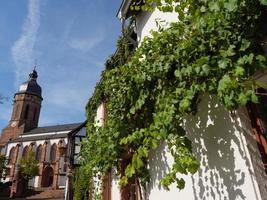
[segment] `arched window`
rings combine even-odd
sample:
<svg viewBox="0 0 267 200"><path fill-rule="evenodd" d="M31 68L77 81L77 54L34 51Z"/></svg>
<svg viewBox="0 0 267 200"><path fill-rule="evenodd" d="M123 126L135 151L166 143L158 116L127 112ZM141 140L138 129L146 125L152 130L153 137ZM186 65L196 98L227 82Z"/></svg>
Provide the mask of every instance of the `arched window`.
<svg viewBox="0 0 267 200"><path fill-rule="evenodd" d="M57 145L55 144L53 144L51 148L50 154L50 158L51 162L57 161L56 160L56 159Z"/></svg>
<svg viewBox="0 0 267 200"><path fill-rule="evenodd" d="M33 121L37 120L36 119L37 112L37 108L35 106L34 110Z"/></svg>
<svg viewBox="0 0 267 200"><path fill-rule="evenodd" d="M22 157L24 157L28 154L29 150L29 146L25 146L23 150Z"/></svg>
<svg viewBox="0 0 267 200"><path fill-rule="evenodd" d="M36 160L39 162L43 161L42 160L42 145L40 145L37 147L36 154Z"/></svg>
<svg viewBox="0 0 267 200"><path fill-rule="evenodd" d="M19 118L20 105L17 105L15 109L15 119Z"/></svg>
<svg viewBox="0 0 267 200"><path fill-rule="evenodd" d="M15 159L15 149L16 151L15 147L12 147L10 151L9 156L8 164L13 164L13 163Z"/></svg>
<svg viewBox="0 0 267 200"><path fill-rule="evenodd" d="M27 119L28 118L29 110L29 105L26 105L24 116L24 119Z"/></svg>

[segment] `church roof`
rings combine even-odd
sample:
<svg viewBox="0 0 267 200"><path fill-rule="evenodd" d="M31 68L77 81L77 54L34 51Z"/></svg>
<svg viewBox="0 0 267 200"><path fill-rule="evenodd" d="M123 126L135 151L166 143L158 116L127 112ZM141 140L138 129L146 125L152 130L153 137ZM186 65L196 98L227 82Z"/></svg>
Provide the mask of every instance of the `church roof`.
<svg viewBox="0 0 267 200"><path fill-rule="evenodd" d="M59 138L64 138L68 137L68 134L74 130L75 130L83 125L84 127L85 123L83 122L81 123L65 124L61 125L49 126L43 127L39 127L31 130L31 131L23 133L20 137L12 141L13 142L36 141L39 140L43 140ZM50 134L53 133L55 134Z"/></svg>
<svg viewBox="0 0 267 200"><path fill-rule="evenodd" d="M31 130L31 131L23 133L23 135L29 135L45 133L53 132L70 131L71 131L82 125L84 123L73 123L71 124L56 125L52 126L39 127Z"/></svg>
<svg viewBox="0 0 267 200"><path fill-rule="evenodd" d="M66 134L48 135L43 135L37 136L33 135L35 136L24 137L18 138L14 140L12 140L13 143L20 142L31 141L46 140L55 139L62 138L66 138L68 135L68 133L64 133Z"/></svg>
<svg viewBox="0 0 267 200"><path fill-rule="evenodd" d="M29 78L28 81L25 82L21 84L19 90L16 94L25 94L23 93L35 95L41 98L42 98L42 90L38 83L37 82L38 75L36 70L34 68L33 71L29 74Z"/></svg>

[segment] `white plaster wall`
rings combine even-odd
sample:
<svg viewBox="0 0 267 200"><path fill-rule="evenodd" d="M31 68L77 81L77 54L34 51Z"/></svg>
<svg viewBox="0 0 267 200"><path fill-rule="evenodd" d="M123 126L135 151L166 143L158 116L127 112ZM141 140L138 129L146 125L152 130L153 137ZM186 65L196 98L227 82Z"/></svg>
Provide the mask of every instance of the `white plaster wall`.
<svg viewBox="0 0 267 200"><path fill-rule="evenodd" d="M49 162L50 160L50 154L51 146L54 144L50 142L52 141L47 141L46 148L45 161L45 162Z"/></svg>
<svg viewBox="0 0 267 200"><path fill-rule="evenodd" d="M35 178L31 179L30 178L28 185L28 186L33 187L34 187L35 183Z"/></svg>
<svg viewBox="0 0 267 200"><path fill-rule="evenodd" d="M7 154L6 153L7 146L3 146L5 147L0 148L0 154L5 155L3 154Z"/></svg>
<svg viewBox="0 0 267 200"><path fill-rule="evenodd" d="M183 177L186 183L185 189L181 190L177 189L175 184L170 185L170 190L165 190L159 183L161 179L168 173L173 163L173 159L164 142L154 151L150 153L149 162L149 169L151 176L151 180L147 187L142 189L142 193L145 200L160 200L164 199L173 200L181 199L190 200L263 200L267 198L261 195L257 181L250 154L249 155L248 145L257 146L255 140L251 140L249 145L247 142L244 127L240 120L239 115L233 116L213 97L207 95L202 97L202 101L200 102L198 112L196 116L188 116L185 120L184 126L192 143L194 153L200 164L199 170L193 175L178 175L178 177ZM119 199L120 193L117 178L114 176L112 184L112 199Z"/></svg>
<svg viewBox="0 0 267 200"><path fill-rule="evenodd" d="M6 149L7 147L6 155L7 159L9 157L10 151L14 146L15 148L18 143L8 143Z"/></svg>
<svg viewBox="0 0 267 200"><path fill-rule="evenodd" d="M98 127L102 127L104 125L105 111L105 106L103 102L97 109L97 112L95 120L95 125Z"/></svg>
<svg viewBox="0 0 267 200"><path fill-rule="evenodd" d="M25 141L27 142L22 142L22 147L25 148L25 147L30 145L32 142L33 141Z"/></svg>
<svg viewBox="0 0 267 200"><path fill-rule="evenodd" d="M51 146L55 143L57 146L58 144L61 139L51 139L50 142ZM64 140L64 142L65 142L65 141Z"/></svg>
<svg viewBox="0 0 267 200"><path fill-rule="evenodd" d="M200 162L200 167L197 173L193 175L183 176L186 182L186 186L184 190L179 191L173 183L169 191L165 190L159 183L160 179L169 171L173 160L164 142L158 149L151 153L149 162L151 177L151 181L146 189L145 195L145 199L158 200L164 199L173 200L179 199L202 200L245 200L262 200L251 161L251 158L247 148L247 143L243 135L239 117L232 118L229 112L213 98L206 96L202 100L199 106L198 114L195 116L189 116L185 121L185 127L192 142L193 150L197 158Z"/></svg>
<svg viewBox="0 0 267 200"><path fill-rule="evenodd" d="M36 176L34 180L34 187L37 188L38 186L38 184L40 176Z"/></svg>
<svg viewBox="0 0 267 200"><path fill-rule="evenodd" d="M11 178L4 178L6 179L2 178L0 180L2 180L0 181L4 183L9 182L9 179Z"/></svg>
<svg viewBox="0 0 267 200"><path fill-rule="evenodd" d="M116 176L114 172L112 174L112 184L111 195L111 199L114 200L119 200L121 195L120 194L119 180L117 176Z"/></svg>
<svg viewBox="0 0 267 200"><path fill-rule="evenodd" d="M39 140L37 141L36 142L36 148L40 145L44 145L45 144L45 140Z"/></svg>
<svg viewBox="0 0 267 200"><path fill-rule="evenodd" d="M163 29L163 27L167 27L169 26L171 22L177 22L178 20L178 15L175 13L164 13L156 9L153 13L147 12L143 12L139 15L137 16L136 21L136 28L138 40L139 43L143 41L144 37L149 36L150 36L151 31L157 31L159 27L157 26L157 22Z"/></svg>

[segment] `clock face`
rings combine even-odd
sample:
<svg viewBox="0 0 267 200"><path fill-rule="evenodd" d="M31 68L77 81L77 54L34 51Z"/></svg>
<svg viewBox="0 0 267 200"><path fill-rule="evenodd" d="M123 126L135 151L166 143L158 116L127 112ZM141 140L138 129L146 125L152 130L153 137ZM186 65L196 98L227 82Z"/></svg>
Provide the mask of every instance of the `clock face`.
<svg viewBox="0 0 267 200"><path fill-rule="evenodd" d="M19 89L19 91L25 91L27 89L27 85L21 85Z"/></svg>
<svg viewBox="0 0 267 200"><path fill-rule="evenodd" d="M12 122L11 125L11 127L15 127L17 124L17 122Z"/></svg>

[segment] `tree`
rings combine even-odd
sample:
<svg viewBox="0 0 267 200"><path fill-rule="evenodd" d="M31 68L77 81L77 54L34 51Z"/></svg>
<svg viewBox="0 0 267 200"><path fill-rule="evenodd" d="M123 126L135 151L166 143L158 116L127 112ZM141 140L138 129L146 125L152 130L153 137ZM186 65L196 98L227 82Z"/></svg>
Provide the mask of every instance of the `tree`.
<svg viewBox="0 0 267 200"><path fill-rule="evenodd" d="M1 94L0 95L0 104L3 104L5 100L6 102L8 99L9 98L5 97Z"/></svg>
<svg viewBox="0 0 267 200"><path fill-rule="evenodd" d="M5 156L6 155L1 155L0 153L0 179L2 176L3 172L6 167L6 160L7 160Z"/></svg>
<svg viewBox="0 0 267 200"><path fill-rule="evenodd" d="M20 167L20 171L22 176L25 180L28 186L28 181L33 178L39 174L38 162L35 158L35 154L31 149L28 154L19 161Z"/></svg>

